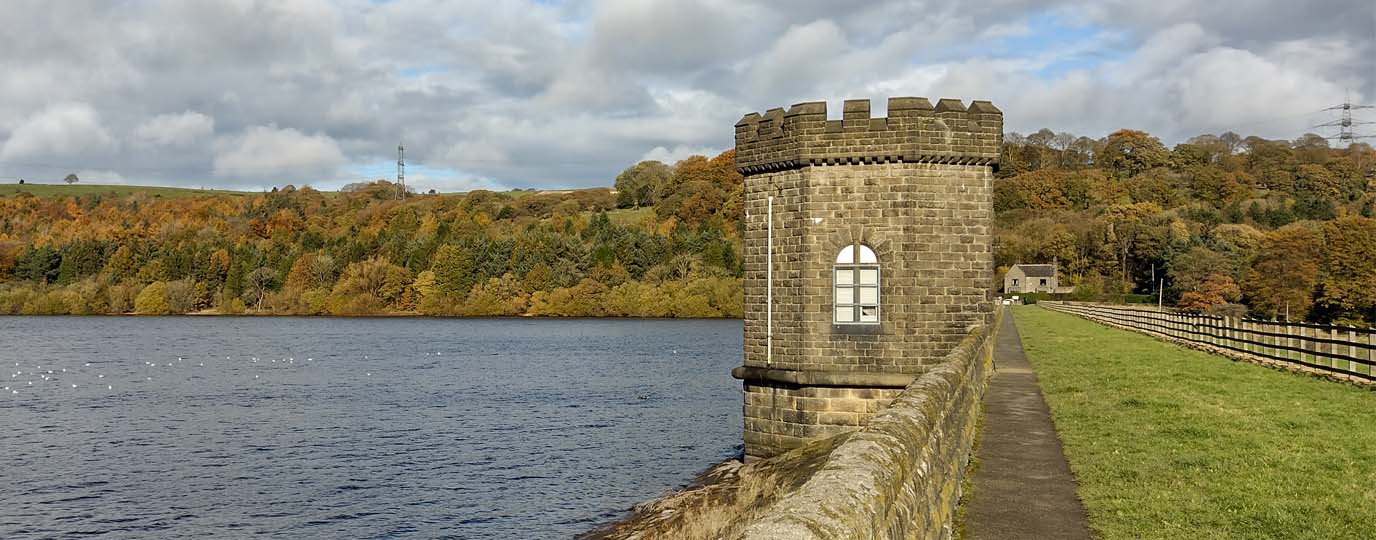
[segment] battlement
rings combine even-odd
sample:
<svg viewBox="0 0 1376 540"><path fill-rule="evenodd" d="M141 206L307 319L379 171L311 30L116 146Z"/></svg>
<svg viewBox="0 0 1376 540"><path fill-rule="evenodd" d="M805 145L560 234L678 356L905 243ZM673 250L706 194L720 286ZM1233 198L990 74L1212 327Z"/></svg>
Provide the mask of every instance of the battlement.
<svg viewBox="0 0 1376 540"><path fill-rule="evenodd" d="M807 102L795 104L786 111L780 108L745 115L736 125L737 168L744 174L811 166L847 164L900 162L987 165L997 168L1002 140L1002 112L988 101L973 101L968 108L960 100L942 99L934 106L923 97L894 97L888 99L888 117L871 118L869 99L845 101L841 120L828 120L826 102Z"/></svg>

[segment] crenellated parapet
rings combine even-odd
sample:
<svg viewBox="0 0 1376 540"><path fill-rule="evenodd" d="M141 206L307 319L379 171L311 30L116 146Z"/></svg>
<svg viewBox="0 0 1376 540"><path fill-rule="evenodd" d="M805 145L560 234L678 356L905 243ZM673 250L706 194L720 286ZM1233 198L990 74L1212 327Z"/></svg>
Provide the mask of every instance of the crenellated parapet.
<svg viewBox="0 0 1376 540"><path fill-rule="evenodd" d="M888 117L870 117L870 100L846 100L841 120L828 120L826 102L808 102L796 104L786 111L777 107L763 114L749 113L736 124L736 160L739 171L748 174L807 166L872 163L930 163L998 166L1003 127L1002 112L988 101L973 101L968 108L960 100L942 99L934 106L924 97L895 97L888 100Z"/></svg>

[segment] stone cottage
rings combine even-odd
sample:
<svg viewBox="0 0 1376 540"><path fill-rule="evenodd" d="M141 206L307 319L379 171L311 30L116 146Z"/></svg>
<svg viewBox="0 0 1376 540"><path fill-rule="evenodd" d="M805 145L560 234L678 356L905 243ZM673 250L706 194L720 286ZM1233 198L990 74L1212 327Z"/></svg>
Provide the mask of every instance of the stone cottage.
<svg viewBox="0 0 1376 540"><path fill-rule="evenodd" d="M1057 266L1053 264L1017 264L1008 270L1004 279L1004 294L1053 293L1058 291L1058 273Z"/></svg>

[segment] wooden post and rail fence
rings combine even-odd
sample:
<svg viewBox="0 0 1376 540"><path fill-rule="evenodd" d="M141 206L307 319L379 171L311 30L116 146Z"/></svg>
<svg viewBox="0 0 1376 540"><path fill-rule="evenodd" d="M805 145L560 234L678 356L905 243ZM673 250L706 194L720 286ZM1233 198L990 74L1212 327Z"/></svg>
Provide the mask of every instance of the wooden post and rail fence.
<svg viewBox="0 0 1376 540"><path fill-rule="evenodd" d="M1214 350L1246 360L1256 360L1311 372L1320 372L1343 379L1376 384L1376 329L1308 323L1267 320L1187 313L1153 308L1062 302L1038 302L1043 306L1056 311L1077 315L1090 320Z"/></svg>

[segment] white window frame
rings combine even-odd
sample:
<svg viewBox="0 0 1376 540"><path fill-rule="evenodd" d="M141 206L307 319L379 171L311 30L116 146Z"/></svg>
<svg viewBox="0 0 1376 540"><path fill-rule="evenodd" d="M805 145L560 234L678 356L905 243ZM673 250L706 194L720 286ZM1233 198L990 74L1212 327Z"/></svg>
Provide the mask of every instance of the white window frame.
<svg viewBox="0 0 1376 540"><path fill-rule="evenodd" d="M872 248L863 244L853 244L844 247L838 255L832 271L833 282L832 286L833 298L832 315L834 325L879 325L882 320L882 270L877 257ZM860 291L871 288L875 291L874 303L861 302ZM861 282L862 270L874 270L874 281L871 283ZM840 320L836 314L843 309L851 309L851 320ZM840 302L839 293L844 289L849 289L851 298L850 302ZM842 272L851 272L850 284L841 284L839 278ZM863 311L868 308L873 308L874 315L873 320L863 320Z"/></svg>

